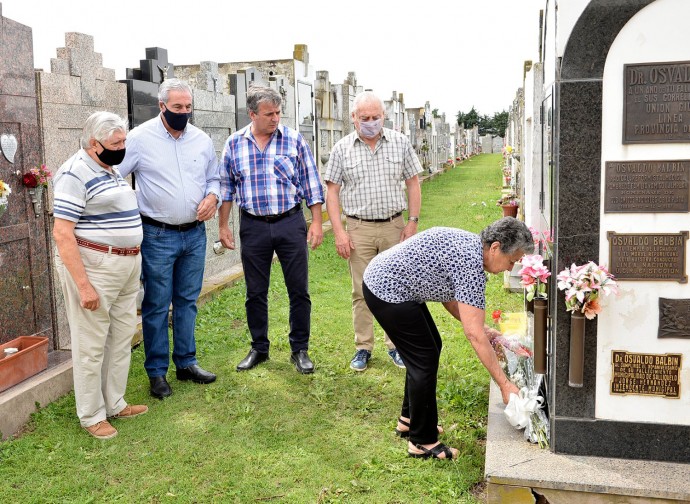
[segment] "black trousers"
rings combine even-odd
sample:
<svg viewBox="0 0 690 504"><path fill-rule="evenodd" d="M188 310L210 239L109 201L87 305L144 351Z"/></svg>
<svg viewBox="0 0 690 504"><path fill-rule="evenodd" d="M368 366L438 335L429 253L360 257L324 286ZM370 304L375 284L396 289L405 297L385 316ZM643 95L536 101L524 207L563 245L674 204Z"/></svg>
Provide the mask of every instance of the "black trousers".
<svg viewBox="0 0 690 504"><path fill-rule="evenodd" d="M252 340L252 348L263 353L268 353L270 344L268 337L268 294L272 259L275 252L280 262L290 302L289 322L290 326L289 340L292 351L307 350L309 341L311 304L308 286L308 261L307 228L304 214L300 211L292 215L271 223L250 218L241 212L240 223L241 257L247 289L245 305L248 325Z"/></svg>
<svg viewBox="0 0 690 504"><path fill-rule="evenodd" d="M438 417L436 397L437 376L442 343L440 335L426 304L414 302L390 303L380 300L363 283L363 296L371 312L393 342L406 366L406 380L401 415L410 418L410 440L416 444L430 444L438 441Z"/></svg>

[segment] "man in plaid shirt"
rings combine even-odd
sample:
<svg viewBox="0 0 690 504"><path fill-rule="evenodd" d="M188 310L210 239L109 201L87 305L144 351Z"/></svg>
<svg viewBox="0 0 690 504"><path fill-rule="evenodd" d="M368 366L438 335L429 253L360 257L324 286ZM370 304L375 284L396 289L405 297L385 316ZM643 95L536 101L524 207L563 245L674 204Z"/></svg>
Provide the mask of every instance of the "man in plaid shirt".
<svg viewBox="0 0 690 504"><path fill-rule="evenodd" d="M356 130L336 143L330 156L325 177L327 188L327 210L334 233L337 252L341 257L348 260L352 282L352 305L356 352L349 366L356 371L365 371L374 345L373 318L362 296L362 279L365 268L376 255L403 241L416 233L421 203L421 191L418 176L422 167L408 138L399 132L383 127L384 115L384 104L374 93L367 91L356 96L353 105L352 119ZM387 333L384 337L391 358L398 367L406 367ZM346 217L346 227L341 223L340 206ZM408 209L408 219L406 224L401 213Z"/></svg>
<svg viewBox="0 0 690 504"><path fill-rule="evenodd" d="M252 338L252 347L249 353L237 366L238 371L248 370L268 359L270 343L268 337L268 292L272 259L275 251L281 264L290 301L290 327L289 340L292 352L291 359L298 371L305 374L314 372L314 365L307 353L310 333L311 304L308 287L308 243L314 251L323 240L322 217L323 190L317 166L307 143L301 134L280 124L281 95L272 88L254 85L248 89L247 102L251 124L231 135L225 144L221 172L221 192L223 202L219 211L219 236L224 248L235 249L234 239L228 223L233 200L237 202L240 212L241 257L247 289L245 305L248 325ZM303 199L311 212L312 220L308 229L301 205Z"/></svg>

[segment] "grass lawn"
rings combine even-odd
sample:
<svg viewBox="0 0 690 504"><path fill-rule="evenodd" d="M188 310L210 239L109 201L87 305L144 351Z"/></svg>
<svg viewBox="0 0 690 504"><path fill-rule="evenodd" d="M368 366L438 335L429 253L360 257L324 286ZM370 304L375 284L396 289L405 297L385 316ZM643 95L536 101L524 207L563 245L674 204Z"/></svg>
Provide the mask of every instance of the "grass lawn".
<svg viewBox="0 0 690 504"><path fill-rule="evenodd" d="M348 368L354 351L347 263L336 255L331 233L327 235L322 246L310 255L310 284L313 314L310 354L317 368L313 375L300 376L289 361L290 353L287 337L288 302L279 265L274 266L269 296L271 360L250 371L237 374L234 367L247 353L250 341L244 314L244 283L228 288L200 309L197 328L197 356L202 367L218 373L218 381L206 386L175 380L173 365L168 376L174 395L161 402L150 397L143 365L143 347L133 350L127 398L130 403L149 404L148 415L113 422L120 434L110 441L97 441L79 427L72 393L38 411L22 436L0 444L0 499L3 503L58 502L194 502L381 503L478 502L483 475L489 377L462 333L461 327L438 303L429 305L444 340L438 384L439 418L445 429L442 441L461 450L455 463L407 458L406 443L393 434L403 395L404 371L395 367L386 353L382 332L377 327L377 343L367 371L357 374ZM502 214L494 202L500 194L501 155L477 156L424 184L420 230L437 225L458 227L477 232ZM502 276L491 275L487 291L487 318L495 307L508 311L519 308L523 298L502 289Z"/></svg>

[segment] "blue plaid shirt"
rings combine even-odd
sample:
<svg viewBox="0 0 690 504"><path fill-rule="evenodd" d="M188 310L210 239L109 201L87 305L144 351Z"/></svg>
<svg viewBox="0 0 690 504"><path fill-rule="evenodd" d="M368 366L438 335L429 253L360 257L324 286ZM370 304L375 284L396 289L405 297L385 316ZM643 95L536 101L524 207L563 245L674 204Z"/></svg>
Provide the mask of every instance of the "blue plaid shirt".
<svg viewBox="0 0 690 504"><path fill-rule="evenodd" d="M222 157L221 182L221 195L223 201L236 201L240 208L254 215L275 215L284 213L305 199L308 207L324 202L323 189L317 166L307 143L301 134L280 124L262 153L251 131L251 124L230 136L226 142Z"/></svg>

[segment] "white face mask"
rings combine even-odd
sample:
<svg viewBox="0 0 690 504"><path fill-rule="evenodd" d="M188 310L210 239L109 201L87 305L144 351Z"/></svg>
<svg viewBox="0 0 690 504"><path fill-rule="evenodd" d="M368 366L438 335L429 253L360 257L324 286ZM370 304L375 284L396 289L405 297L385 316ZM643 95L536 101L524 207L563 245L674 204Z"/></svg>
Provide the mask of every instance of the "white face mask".
<svg viewBox="0 0 690 504"><path fill-rule="evenodd" d="M360 121L359 123L361 136L370 139L375 137L381 132L383 120L381 119L375 119L377 120L365 121Z"/></svg>

